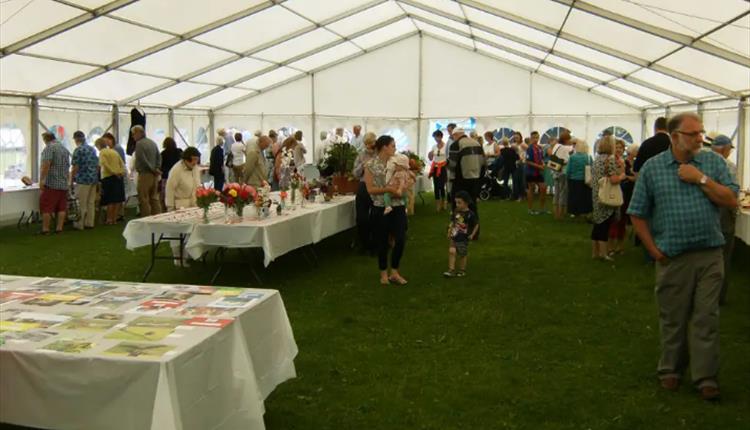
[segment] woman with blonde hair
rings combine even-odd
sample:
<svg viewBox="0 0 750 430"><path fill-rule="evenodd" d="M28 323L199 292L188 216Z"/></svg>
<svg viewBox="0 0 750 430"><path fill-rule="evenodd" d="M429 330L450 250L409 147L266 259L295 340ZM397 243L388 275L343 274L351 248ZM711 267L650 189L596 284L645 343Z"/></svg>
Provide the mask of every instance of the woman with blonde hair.
<svg viewBox="0 0 750 430"><path fill-rule="evenodd" d="M99 151L101 187L102 190L100 204L102 207L106 207L106 225L114 225L120 212L120 208L125 200L124 185L125 165L122 159L116 151L109 147L105 138L99 138L95 141L95 145Z"/></svg>
<svg viewBox="0 0 750 430"><path fill-rule="evenodd" d="M613 156L615 149L615 138L612 136L605 136L597 144L597 155L592 168L592 197L593 209L592 220L594 224L591 234L592 246L592 258L610 261L614 260L608 255L607 248L607 244L609 236L609 229L612 222L616 217L619 207L605 205L600 201L598 196L599 188L599 180L602 178L614 185L618 185L625 177L625 172L618 174L616 162Z"/></svg>
<svg viewBox="0 0 750 430"><path fill-rule="evenodd" d="M592 213L592 200L590 184L586 184L586 174L587 166L591 170L592 160L589 151L589 145L583 139L576 139L574 146L574 153L570 155L570 158L565 168L568 182L568 213L573 217Z"/></svg>

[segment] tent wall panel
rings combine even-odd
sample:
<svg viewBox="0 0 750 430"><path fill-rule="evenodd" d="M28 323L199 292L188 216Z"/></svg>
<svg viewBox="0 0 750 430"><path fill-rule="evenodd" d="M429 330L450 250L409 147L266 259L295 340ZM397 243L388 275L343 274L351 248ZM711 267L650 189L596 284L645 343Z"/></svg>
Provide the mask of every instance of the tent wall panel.
<svg viewBox="0 0 750 430"><path fill-rule="evenodd" d="M377 117L403 117L416 118L418 114L418 90L419 82L418 57L419 41L418 37L413 37L315 74L315 113L321 115L343 115Z"/></svg>
<svg viewBox="0 0 750 430"><path fill-rule="evenodd" d="M22 186L20 179L24 176L32 176L31 156L32 148L31 123L31 107L17 106L0 106L0 175L0 188L11 186Z"/></svg>
<svg viewBox="0 0 750 430"><path fill-rule="evenodd" d="M638 110L586 91L540 75L532 75L531 110L535 115L560 115L583 114L629 114L638 113Z"/></svg>
<svg viewBox="0 0 750 430"><path fill-rule="evenodd" d="M226 115L216 114L214 118L214 130L219 130L221 127L226 129L233 128L249 132L251 136L256 130L262 130L262 119L261 115Z"/></svg>
<svg viewBox="0 0 750 430"><path fill-rule="evenodd" d="M217 111L217 114L243 114L254 113L296 115L312 114L312 103L311 78L306 77L258 95L246 100Z"/></svg>
<svg viewBox="0 0 750 430"><path fill-rule="evenodd" d="M588 132L585 137L592 151L595 142L598 138L600 134L604 129L615 126L626 130L631 136L634 144L638 144L642 143L641 114L636 115L604 116L589 116L588 121ZM578 133L574 133L575 136L579 137Z"/></svg>
<svg viewBox="0 0 750 430"><path fill-rule="evenodd" d="M448 44L430 37L423 37L423 74L422 117L459 116L513 115L529 113L529 72Z"/></svg>
<svg viewBox="0 0 750 430"><path fill-rule="evenodd" d="M201 153L201 162L208 162L210 156L209 131L208 127L209 120L207 115L180 115L174 114L174 124L175 130L172 131L172 135L180 148L184 148L188 146L195 146Z"/></svg>

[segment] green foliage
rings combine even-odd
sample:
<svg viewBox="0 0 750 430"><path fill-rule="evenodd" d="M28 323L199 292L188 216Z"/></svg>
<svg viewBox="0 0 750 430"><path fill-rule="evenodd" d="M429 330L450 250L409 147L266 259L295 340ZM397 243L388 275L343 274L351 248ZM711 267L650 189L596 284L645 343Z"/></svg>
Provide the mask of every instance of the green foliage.
<svg viewBox="0 0 750 430"><path fill-rule="evenodd" d="M354 254L348 246L354 234L348 231L314 246L320 263L313 268L299 251L281 257L264 270L260 253L228 251L227 259L245 259L246 265L227 265L217 283L224 285L255 287L246 267L252 264L264 279L263 288L280 289L300 352L295 361L298 377L279 386L265 403L267 429L385 429L624 429L750 429L750 424L750 275L750 248L738 244L727 306L721 310L721 379L723 399L721 405L704 404L687 384L676 393L661 391L654 377L659 348L657 313L653 293L653 269L644 263L640 249L631 248L613 264L590 261L590 225L571 221L557 222L549 216L528 216L524 204L493 201L481 204L482 240L470 245L467 278L445 280L439 275L447 266L446 214L435 215L430 197L410 221L402 272L411 282L405 287L378 285L376 260ZM93 230L42 237L10 228L0 232L0 273L139 281L148 261L148 248L126 251L121 227L98 227ZM215 268L211 259L205 267L197 263L183 270L159 261L148 282L207 283ZM163 244L160 253L170 255L169 247Z"/></svg>
<svg viewBox="0 0 750 430"><path fill-rule="evenodd" d="M351 176L358 153L355 147L349 143L332 143L327 147L323 158L318 164L318 168L323 176L329 176L333 175L344 176Z"/></svg>

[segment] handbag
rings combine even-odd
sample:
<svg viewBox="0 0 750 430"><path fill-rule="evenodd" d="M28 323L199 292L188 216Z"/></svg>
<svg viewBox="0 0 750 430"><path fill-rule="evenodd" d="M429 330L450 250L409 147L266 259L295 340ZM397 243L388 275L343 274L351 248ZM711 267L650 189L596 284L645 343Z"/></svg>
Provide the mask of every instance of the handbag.
<svg viewBox="0 0 750 430"><path fill-rule="evenodd" d="M556 155L556 152L563 146L558 144L558 145L554 152L549 156L549 160L546 162L546 166L553 171L558 173L562 171L566 163L566 161Z"/></svg>
<svg viewBox="0 0 750 430"><path fill-rule="evenodd" d="M66 216L68 221L76 222L80 220L80 205L74 187L69 187L67 195L67 212Z"/></svg>
<svg viewBox="0 0 750 430"><path fill-rule="evenodd" d="M613 184L606 175L598 179L598 199L601 205L616 207L622 206L624 202L622 190L619 184Z"/></svg>

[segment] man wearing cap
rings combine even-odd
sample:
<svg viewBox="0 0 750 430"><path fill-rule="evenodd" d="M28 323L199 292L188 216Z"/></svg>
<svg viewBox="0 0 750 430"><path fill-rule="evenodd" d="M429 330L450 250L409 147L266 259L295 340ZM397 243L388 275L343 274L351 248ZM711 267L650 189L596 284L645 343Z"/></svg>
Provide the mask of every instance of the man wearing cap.
<svg viewBox="0 0 750 430"><path fill-rule="evenodd" d="M724 275L723 248L724 242L719 219L719 207L736 208L738 187L723 159L713 152L701 151L704 131L700 117L692 113L683 113L672 118L667 126L671 141L671 148L650 159L641 169L627 213L631 218L634 228L645 248L656 261L656 296L658 308L661 343L661 357L656 367L662 388L673 391L678 389L682 375L689 366L692 379L704 400L717 400L719 396L718 378L719 366L719 298Z"/></svg>
<svg viewBox="0 0 750 430"><path fill-rule="evenodd" d="M95 214L96 185L99 183L99 160L96 152L93 146L87 144L85 134L80 130L75 132L73 136L76 146L72 156L72 168L71 175L75 188L76 195L79 201L80 212L79 219L73 226L78 230L94 228Z"/></svg>
<svg viewBox="0 0 750 430"><path fill-rule="evenodd" d="M724 266L725 275L720 294L719 303L721 305L725 304L729 280L729 272L734 248L735 238L735 228L737 216L737 209L720 207L720 220L722 233L725 240L725 244L723 248ZM730 172L736 183L737 180L737 166L728 159L734 147L730 138L724 135L718 135L713 140L711 148L724 159Z"/></svg>
<svg viewBox="0 0 750 430"><path fill-rule="evenodd" d="M454 141L450 148L456 148L449 152L449 172L452 166L454 181L452 191L454 194L460 191L466 191L471 197L472 202L469 202L469 207L479 221L479 216L477 204L481 183L486 165L485 156L482 146L475 140L466 135L463 128L458 127L453 130L452 136ZM455 210L455 203L452 197L451 202ZM478 233L473 237L478 238Z"/></svg>
<svg viewBox="0 0 750 430"><path fill-rule="evenodd" d="M42 215L42 234L46 235L50 234L50 226L52 214L57 213L56 233L62 232L67 210L67 195L69 184L70 160L70 153L63 145L59 143L52 133L46 132L41 135L45 145L41 155L40 185L40 211Z"/></svg>

